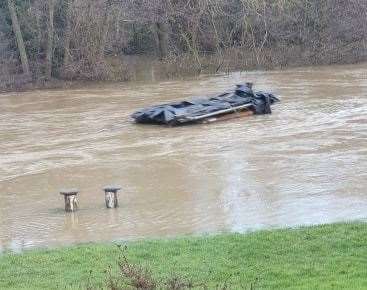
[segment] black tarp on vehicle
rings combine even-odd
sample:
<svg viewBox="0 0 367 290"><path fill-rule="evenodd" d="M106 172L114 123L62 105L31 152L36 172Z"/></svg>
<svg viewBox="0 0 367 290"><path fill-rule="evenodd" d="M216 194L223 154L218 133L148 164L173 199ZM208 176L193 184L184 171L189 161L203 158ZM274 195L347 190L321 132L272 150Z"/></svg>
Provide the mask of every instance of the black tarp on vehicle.
<svg viewBox="0 0 367 290"><path fill-rule="evenodd" d="M235 90L231 92L227 92L214 97L165 104L154 106L135 112L132 116L136 123L155 124L163 124L176 125L198 121L214 115L232 113L237 111L246 109L252 111L256 114L271 114L271 105L279 100L276 96L270 93L258 91L259 92L253 92L251 83L247 83L243 85L237 85Z"/></svg>

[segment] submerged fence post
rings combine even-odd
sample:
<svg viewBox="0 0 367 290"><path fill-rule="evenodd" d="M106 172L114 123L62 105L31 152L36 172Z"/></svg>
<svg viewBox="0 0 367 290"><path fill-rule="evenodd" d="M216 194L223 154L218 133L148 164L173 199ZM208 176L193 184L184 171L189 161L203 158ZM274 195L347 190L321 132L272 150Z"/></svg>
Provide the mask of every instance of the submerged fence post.
<svg viewBox="0 0 367 290"><path fill-rule="evenodd" d="M78 203L77 198L78 190L76 189L69 189L67 190L62 190L61 189L60 194L64 196L65 206L65 211L68 212L73 212L77 210L78 208Z"/></svg>
<svg viewBox="0 0 367 290"><path fill-rule="evenodd" d="M109 208L114 208L118 207L118 201L117 192L122 189L121 188L120 186L107 186L102 189L105 191L105 199L106 207Z"/></svg>

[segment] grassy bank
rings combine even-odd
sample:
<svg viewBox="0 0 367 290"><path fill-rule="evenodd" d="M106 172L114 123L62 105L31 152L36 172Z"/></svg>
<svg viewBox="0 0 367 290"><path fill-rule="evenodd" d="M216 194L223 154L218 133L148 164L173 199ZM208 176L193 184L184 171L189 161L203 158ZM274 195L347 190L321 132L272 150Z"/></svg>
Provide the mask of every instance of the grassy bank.
<svg viewBox="0 0 367 290"><path fill-rule="evenodd" d="M349 223L292 229L261 231L243 235L237 234L229 234L206 237L183 238L172 240L145 241L129 243L127 249L121 253L127 257L130 266L136 264L151 271L153 279L160 285L164 285L164 281L190 281L199 288L210 289L222 289L226 286L230 289L367 289L367 223ZM120 271L117 265L121 251L116 245L83 245L74 247L51 250L33 250L20 255L8 254L0 256L0 289L61 289L87 288L89 283L90 289L106 287L106 270L111 266L112 276L118 276Z"/></svg>

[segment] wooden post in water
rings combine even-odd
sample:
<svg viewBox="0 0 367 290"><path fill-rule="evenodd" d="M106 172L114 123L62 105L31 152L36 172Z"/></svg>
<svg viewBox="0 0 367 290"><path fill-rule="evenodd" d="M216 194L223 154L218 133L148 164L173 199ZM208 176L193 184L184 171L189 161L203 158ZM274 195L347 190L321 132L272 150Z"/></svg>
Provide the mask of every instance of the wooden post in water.
<svg viewBox="0 0 367 290"><path fill-rule="evenodd" d="M105 195L105 199L106 207L109 208L114 208L118 207L118 203L117 192L122 188L118 186L106 186L105 188L104 186Z"/></svg>
<svg viewBox="0 0 367 290"><path fill-rule="evenodd" d="M68 212L73 212L77 210L78 208L78 203L77 198L78 190L74 189L69 189L67 190L62 190L61 189L60 194L64 196L65 206L65 211Z"/></svg>

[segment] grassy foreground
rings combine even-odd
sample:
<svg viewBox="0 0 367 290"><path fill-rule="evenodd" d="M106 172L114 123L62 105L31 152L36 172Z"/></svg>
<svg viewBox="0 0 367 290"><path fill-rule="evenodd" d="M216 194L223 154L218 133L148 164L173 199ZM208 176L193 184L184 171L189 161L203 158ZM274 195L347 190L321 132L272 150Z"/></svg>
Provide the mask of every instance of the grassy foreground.
<svg viewBox="0 0 367 290"><path fill-rule="evenodd" d="M225 285L229 289L367 289L367 223L360 222L316 226L294 229L262 231L246 234L227 234L214 236L185 238L170 240L145 241L128 243L125 255L130 262L151 270L152 275L156 281L166 281L175 277L192 282L198 289L223 289ZM106 271L111 265L111 272L114 277L120 273L117 264L121 252L116 245L91 244L52 250L32 250L20 255L8 254L0 256L0 289L92 289L107 288Z"/></svg>

